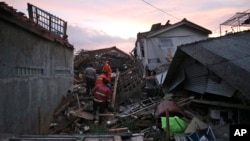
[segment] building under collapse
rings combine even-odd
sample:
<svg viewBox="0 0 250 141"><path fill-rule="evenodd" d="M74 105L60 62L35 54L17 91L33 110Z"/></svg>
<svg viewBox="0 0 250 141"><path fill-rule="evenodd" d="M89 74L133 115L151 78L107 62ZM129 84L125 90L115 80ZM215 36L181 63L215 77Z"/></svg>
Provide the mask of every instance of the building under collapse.
<svg viewBox="0 0 250 141"><path fill-rule="evenodd" d="M143 99L144 80L142 76L145 69L141 60L134 60L128 55L115 47L91 51L81 51L73 58L73 46L69 44L64 30L56 31L54 29L41 27L39 17L33 12L41 10L29 11L31 21L4 3L0 3L0 25L4 32L0 32L0 46L2 50L0 59L1 63L0 84L1 90L5 92L0 95L0 123L1 127L0 132L5 132L17 134L35 134L46 133L48 136L15 136L10 140L30 140L34 139L49 140L114 140L118 141L131 139L135 137L134 141L153 140L149 134L154 134L155 139L166 139L165 135L169 136L169 132L161 129L160 116L171 116L183 113L182 118L195 129L183 128L181 133L173 134L176 139L181 136L183 140L191 139L191 135L196 133L201 127L197 120L193 123L193 118L207 123L206 127L211 134L212 128L216 138L224 138L220 135L229 135L228 128L218 134L218 129L207 127L216 125L222 126L234 123L249 123L249 84L250 77L249 72L249 31L239 33L212 39L206 38L210 31L184 20L175 26L166 27L197 28L202 35L199 39L206 39L177 47L176 53L170 52L174 57L170 56L171 62L166 74L163 85L159 85L159 90L163 91L164 97L158 95L152 98ZM100 74L102 63L106 60L110 61L112 68L115 73L113 91L113 105L117 108L115 113L109 113L99 116L107 116L109 125L103 131L100 125L90 129L89 125L93 126L91 111L92 97L84 93L84 85L75 85L72 91L67 89L71 86L73 75L84 70L88 63L92 63ZM28 8L37 9L29 4ZM154 64L155 58L149 58ZM163 33L160 31L151 35L153 35ZM75 72L73 72L73 59L74 61L74 68ZM175 103L179 108L173 107ZM165 44L170 40L164 40Z"/></svg>

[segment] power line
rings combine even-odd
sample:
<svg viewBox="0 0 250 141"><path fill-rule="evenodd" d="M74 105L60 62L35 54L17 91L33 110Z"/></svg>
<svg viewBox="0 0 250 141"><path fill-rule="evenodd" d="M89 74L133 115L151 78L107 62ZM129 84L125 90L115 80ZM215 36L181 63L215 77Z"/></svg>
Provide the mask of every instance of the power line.
<svg viewBox="0 0 250 141"><path fill-rule="evenodd" d="M141 0L144 2L149 5L162 12L176 19L180 20L180 19L162 10L153 5L149 3L144 0Z"/></svg>

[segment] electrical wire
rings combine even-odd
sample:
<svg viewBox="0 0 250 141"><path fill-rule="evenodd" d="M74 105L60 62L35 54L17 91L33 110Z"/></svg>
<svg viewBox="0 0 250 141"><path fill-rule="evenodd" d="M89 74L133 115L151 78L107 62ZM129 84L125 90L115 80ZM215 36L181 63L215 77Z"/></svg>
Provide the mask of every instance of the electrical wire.
<svg viewBox="0 0 250 141"><path fill-rule="evenodd" d="M180 20L180 19L162 10L151 4L144 0L142 0L142 1L156 9L174 18Z"/></svg>

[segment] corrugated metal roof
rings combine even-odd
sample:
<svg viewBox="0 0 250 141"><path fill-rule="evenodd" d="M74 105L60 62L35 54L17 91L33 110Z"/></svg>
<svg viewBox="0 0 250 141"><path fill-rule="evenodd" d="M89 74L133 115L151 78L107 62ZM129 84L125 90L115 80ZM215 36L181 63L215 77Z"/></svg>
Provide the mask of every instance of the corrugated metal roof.
<svg viewBox="0 0 250 141"><path fill-rule="evenodd" d="M250 10L249 10L242 12L238 12L233 16L224 22L220 24L223 25L228 25L232 27L235 26L241 26L243 25L244 27L244 24L250 24L248 23L250 18L249 19L250 15Z"/></svg>
<svg viewBox="0 0 250 141"><path fill-rule="evenodd" d="M207 80L205 76L200 76L202 77L198 77L190 79L186 79L185 82L184 88L187 90L188 90L202 94L204 94L206 90L206 88Z"/></svg>
<svg viewBox="0 0 250 141"><path fill-rule="evenodd" d="M207 87L206 88L206 92L215 94L227 97L229 97L233 96L234 92L235 94L236 89L230 86L227 82L223 81L223 80L219 83L216 82L211 79L208 79Z"/></svg>
<svg viewBox="0 0 250 141"><path fill-rule="evenodd" d="M173 66L179 66L174 63L181 62L179 61L188 56L193 58L205 66L232 86L237 89L246 96L250 99L250 41L250 31L241 32L220 37L216 38L212 38L205 40L184 45L178 47L176 54L173 59L172 63L170 65L168 73L166 78L166 82L167 86L172 81L168 82L168 78L170 80L174 78L170 78L176 75L174 71L171 71L171 69L177 69Z"/></svg>

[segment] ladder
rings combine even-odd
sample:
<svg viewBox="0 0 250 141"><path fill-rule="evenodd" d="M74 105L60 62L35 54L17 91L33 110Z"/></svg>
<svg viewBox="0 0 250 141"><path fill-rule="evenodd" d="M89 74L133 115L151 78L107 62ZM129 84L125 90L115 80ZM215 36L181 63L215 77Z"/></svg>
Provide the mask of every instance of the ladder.
<svg viewBox="0 0 250 141"><path fill-rule="evenodd" d="M160 99L156 97L150 97L146 99L145 99L133 104L127 106L127 110L124 111L123 114L128 115L132 115L137 114L141 112L146 111L150 109L152 109L157 105L155 104L159 104L160 103Z"/></svg>

